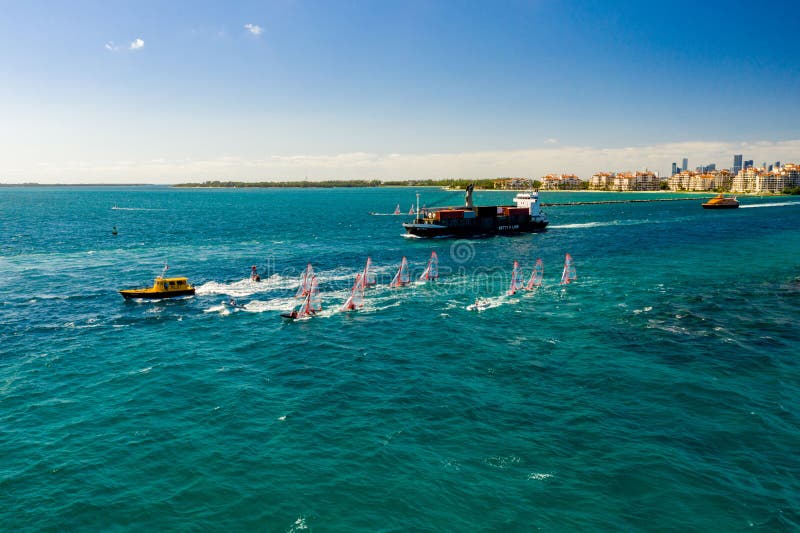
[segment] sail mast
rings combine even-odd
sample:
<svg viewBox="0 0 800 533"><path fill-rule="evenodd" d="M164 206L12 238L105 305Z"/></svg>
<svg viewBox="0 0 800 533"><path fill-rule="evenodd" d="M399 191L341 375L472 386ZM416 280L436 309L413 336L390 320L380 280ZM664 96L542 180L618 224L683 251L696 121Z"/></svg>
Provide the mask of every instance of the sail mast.
<svg viewBox="0 0 800 533"><path fill-rule="evenodd" d="M538 258L535 264L533 271L526 287L526 290L534 290L540 286L542 282L543 276L543 263L541 258Z"/></svg>
<svg viewBox="0 0 800 533"><path fill-rule="evenodd" d="M400 266L395 276L390 284L391 288L403 286L409 283L410 279L409 277L408 270L407 258L403 256Z"/></svg>
<svg viewBox="0 0 800 533"><path fill-rule="evenodd" d="M376 285L377 283L374 271L372 269L371 259L372 258L368 257L366 263L363 273L362 278L363 285L366 287Z"/></svg>
<svg viewBox="0 0 800 533"><path fill-rule="evenodd" d="M510 286L508 291L508 295L512 295L514 294L523 287L522 274L518 261L514 261L513 266Z"/></svg>
<svg viewBox="0 0 800 533"><path fill-rule="evenodd" d="M351 291L351 294L341 309L343 311L355 310L361 308L364 302L364 289L363 274L359 272L356 276L354 284Z"/></svg>
<svg viewBox="0 0 800 533"><path fill-rule="evenodd" d="M561 285L566 285L577 279L576 270L571 256L568 252L565 256L565 260L563 272L562 271Z"/></svg>
<svg viewBox="0 0 800 533"><path fill-rule="evenodd" d="M308 263L306 268L301 276L300 285L296 297L302 297L308 294L311 289L311 283L313 278L315 277L311 263Z"/></svg>
<svg viewBox="0 0 800 533"><path fill-rule="evenodd" d="M424 281L428 281L434 279L438 279L438 257L435 251L432 251L431 256L429 260L426 268L420 277L420 280Z"/></svg>

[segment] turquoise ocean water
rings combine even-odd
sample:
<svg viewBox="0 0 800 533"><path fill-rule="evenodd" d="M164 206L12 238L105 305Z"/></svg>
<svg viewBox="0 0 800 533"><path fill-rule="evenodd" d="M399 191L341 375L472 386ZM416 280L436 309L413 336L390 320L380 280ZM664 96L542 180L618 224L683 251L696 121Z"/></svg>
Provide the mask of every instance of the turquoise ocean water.
<svg viewBox="0 0 800 533"><path fill-rule="evenodd" d="M258 190L83 188L0 189L0 524L3 531L72 530L298 531L515 530L798 530L800 520L800 202L790 198L744 198L738 211L702 211L699 201L550 207L551 227L543 234L457 241L402 238L401 217L369 215L412 205L414 189ZM167 258L172 275L187 275L197 288L196 297L162 302L124 302L116 290L150 285ZM300 272L309 261L319 275L325 311L313 319L290 323L277 316L290 308ZM349 315L335 312L368 254L383 285L368 291L366 309ZM418 276L432 250L439 253L441 280L392 291L385 286L404 254ZM514 259L529 271L538 256L545 262L545 284L534 294L503 297ZM544 202L659 197L655 195L543 192ZM557 285L565 252L573 255L579 280L565 288ZM422 202L458 204L462 195L423 188ZM477 203L509 203L514 194L477 192ZM477 313L465 308L478 297L489 299L489 308ZM259 285L247 280L250 265L258 265L265 278ZM221 303L231 296L247 307L232 312Z"/></svg>

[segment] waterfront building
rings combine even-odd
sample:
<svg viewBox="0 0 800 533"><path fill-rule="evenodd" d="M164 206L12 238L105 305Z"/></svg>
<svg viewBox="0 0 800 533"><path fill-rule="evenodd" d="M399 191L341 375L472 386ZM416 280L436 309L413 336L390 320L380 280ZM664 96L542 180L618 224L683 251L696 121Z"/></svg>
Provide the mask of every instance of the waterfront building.
<svg viewBox="0 0 800 533"><path fill-rule="evenodd" d="M723 170L712 172L712 174L714 177L713 190L730 190L733 178L733 174L726 169Z"/></svg>
<svg viewBox="0 0 800 533"><path fill-rule="evenodd" d="M628 172L618 173L614 175L613 182L610 189L617 191L656 191L660 189L660 180L657 174L651 171L638 171L634 173Z"/></svg>
<svg viewBox="0 0 800 533"><path fill-rule="evenodd" d="M744 168L738 172L732 183L731 192L751 192L755 191L755 180L757 172L757 169L749 168Z"/></svg>
<svg viewBox="0 0 800 533"><path fill-rule="evenodd" d="M669 189L673 191L699 191L726 190L731 186L732 176L729 171L725 170L718 171L714 169L706 172L700 171L689 171L681 172L669 178L667 182Z"/></svg>
<svg viewBox="0 0 800 533"><path fill-rule="evenodd" d="M740 171L733 180L731 187L732 192L777 193L781 193L783 189L800 186L800 166L793 164L786 164L779 169L774 168L771 172L765 169L752 167L746 168Z"/></svg>
<svg viewBox="0 0 800 533"><path fill-rule="evenodd" d="M530 179L521 177L512 177L510 178L503 178L492 181L494 189L509 190L523 190L531 187L531 183Z"/></svg>
<svg viewBox="0 0 800 533"><path fill-rule="evenodd" d="M574 174L550 174L539 178L542 184L540 189L547 190L578 190L583 188L583 181Z"/></svg>
<svg viewBox="0 0 800 533"><path fill-rule="evenodd" d="M688 169L688 158L684 158L683 157L681 170L683 171L687 171Z"/></svg>
<svg viewBox="0 0 800 533"><path fill-rule="evenodd" d="M611 172L600 172L593 174L589 181L589 189L594 190L611 190L613 185L614 179L615 174Z"/></svg>
<svg viewBox="0 0 800 533"><path fill-rule="evenodd" d="M677 173L673 174L670 178L667 179L667 183L670 190L675 191L684 191L689 189L690 181L694 172L688 171L684 171Z"/></svg>
<svg viewBox="0 0 800 533"><path fill-rule="evenodd" d="M782 176L785 184L783 188L800 187L800 165L791 163L787 163L781 167L774 170L774 173Z"/></svg>
<svg viewBox="0 0 800 533"><path fill-rule="evenodd" d="M677 163L673 161L672 166L671 176L674 175L678 173L678 170Z"/></svg>

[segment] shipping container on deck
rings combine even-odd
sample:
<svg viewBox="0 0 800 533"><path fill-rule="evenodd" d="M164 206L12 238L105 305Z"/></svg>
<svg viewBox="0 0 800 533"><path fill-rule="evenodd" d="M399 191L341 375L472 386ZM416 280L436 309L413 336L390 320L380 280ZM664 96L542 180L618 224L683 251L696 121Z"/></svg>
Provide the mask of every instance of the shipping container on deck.
<svg viewBox="0 0 800 533"><path fill-rule="evenodd" d="M464 214L464 210L438 210L439 219L450 219L463 218Z"/></svg>

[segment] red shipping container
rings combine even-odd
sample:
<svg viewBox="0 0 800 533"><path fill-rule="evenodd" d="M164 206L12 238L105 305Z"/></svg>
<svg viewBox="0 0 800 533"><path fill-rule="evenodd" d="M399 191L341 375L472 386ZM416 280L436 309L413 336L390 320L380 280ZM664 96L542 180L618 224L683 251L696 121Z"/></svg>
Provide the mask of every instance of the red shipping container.
<svg viewBox="0 0 800 533"><path fill-rule="evenodd" d="M442 210L438 212L440 219L446 219L463 218L463 210Z"/></svg>

